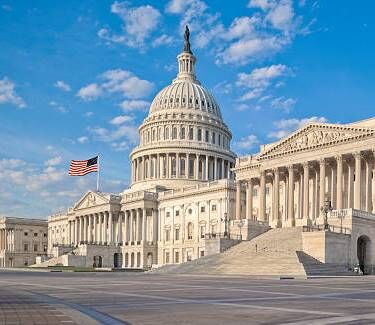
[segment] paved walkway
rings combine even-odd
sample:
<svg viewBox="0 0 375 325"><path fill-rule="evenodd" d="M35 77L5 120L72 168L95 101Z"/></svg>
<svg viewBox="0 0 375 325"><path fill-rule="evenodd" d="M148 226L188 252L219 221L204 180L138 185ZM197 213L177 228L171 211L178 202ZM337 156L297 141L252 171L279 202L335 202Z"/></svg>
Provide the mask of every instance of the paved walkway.
<svg viewBox="0 0 375 325"><path fill-rule="evenodd" d="M106 324L110 325L127 324L288 324L375 324L375 277L324 278L304 280L282 280L195 276L177 276L146 274L106 273L55 273L0 271L0 324Z"/></svg>

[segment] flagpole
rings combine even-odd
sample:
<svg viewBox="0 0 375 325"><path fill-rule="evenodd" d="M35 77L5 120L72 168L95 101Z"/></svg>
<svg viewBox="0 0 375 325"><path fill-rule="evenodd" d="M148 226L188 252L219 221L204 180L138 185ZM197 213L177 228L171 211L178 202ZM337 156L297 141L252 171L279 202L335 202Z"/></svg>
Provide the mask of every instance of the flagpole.
<svg viewBox="0 0 375 325"><path fill-rule="evenodd" d="M99 187L100 171L100 167L99 156L98 154L98 158L97 162L98 166L97 179L97 192L99 192Z"/></svg>

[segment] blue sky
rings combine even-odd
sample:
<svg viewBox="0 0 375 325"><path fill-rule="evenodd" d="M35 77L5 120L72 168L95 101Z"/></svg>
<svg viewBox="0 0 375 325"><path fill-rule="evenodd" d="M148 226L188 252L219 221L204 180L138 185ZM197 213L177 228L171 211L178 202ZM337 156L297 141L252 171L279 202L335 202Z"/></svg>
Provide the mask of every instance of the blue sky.
<svg viewBox="0 0 375 325"><path fill-rule="evenodd" d="M351 1L267 0L206 1L200 0L140 1L117 2L111 1L8 1L0 0L0 214L23 217L45 217L50 213L65 209L89 189L95 189L96 175L77 178L66 176L70 159L85 159L100 153L102 162L101 187L103 191L119 192L128 186L129 178L129 152L137 143L137 128L147 114L148 107L156 93L173 79L176 73L176 56L182 49L184 25L189 23L193 53L198 57L197 72L199 80L214 93L226 121L233 133L232 149L240 155L257 152L260 144L275 141L309 121L349 122L374 116L375 46L375 28L372 14L375 8L373 1L362 1L360 6Z"/></svg>

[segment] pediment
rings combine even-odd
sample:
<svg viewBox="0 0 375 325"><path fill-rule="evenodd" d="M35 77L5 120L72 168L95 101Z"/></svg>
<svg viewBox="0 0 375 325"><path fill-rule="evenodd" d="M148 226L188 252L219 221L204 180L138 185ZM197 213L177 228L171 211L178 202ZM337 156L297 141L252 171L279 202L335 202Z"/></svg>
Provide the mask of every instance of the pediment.
<svg viewBox="0 0 375 325"><path fill-rule="evenodd" d="M74 211L88 208L105 204L107 204L111 201L109 199L99 193L93 192L94 191L89 191L76 203L73 209Z"/></svg>
<svg viewBox="0 0 375 325"><path fill-rule="evenodd" d="M326 146L329 146L340 143L354 141L375 135L375 129L371 128L358 128L344 125L316 123L312 123L298 130L287 137L281 140L258 155L258 159L263 159L295 152L300 151L305 151Z"/></svg>

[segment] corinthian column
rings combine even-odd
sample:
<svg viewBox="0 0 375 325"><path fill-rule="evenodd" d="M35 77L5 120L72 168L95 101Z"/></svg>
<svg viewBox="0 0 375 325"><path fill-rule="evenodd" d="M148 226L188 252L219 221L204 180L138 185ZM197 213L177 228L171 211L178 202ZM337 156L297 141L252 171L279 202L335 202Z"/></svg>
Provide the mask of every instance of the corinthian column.
<svg viewBox="0 0 375 325"><path fill-rule="evenodd" d="M260 221L266 221L266 177L265 172L263 169L260 173L260 189L259 208L259 217Z"/></svg>
<svg viewBox="0 0 375 325"><path fill-rule="evenodd" d="M295 224L294 204L294 166L289 164L288 169L288 188L288 223L290 226L294 226Z"/></svg>
<svg viewBox="0 0 375 325"><path fill-rule="evenodd" d="M251 179L250 179L247 184L246 193L246 218L248 219L252 219L253 203L253 184Z"/></svg>
<svg viewBox="0 0 375 325"><path fill-rule="evenodd" d="M343 165L342 156L340 155L336 157L337 169L337 188L336 195L337 195L336 202L336 209L338 209L338 210L343 208L343 190L342 186L343 176Z"/></svg>
<svg viewBox="0 0 375 325"><path fill-rule="evenodd" d="M280 175L278 167L273 170L274 175L273 192L273 198L272 203L273 201L273 207L272 211L273 215L273 220L275 220L277 221L277 225L278 227L282 225L280 225L279 210L279 199L280 201L279 194L279 185Z"/></svg>
<svg viewBox="0 0 375 325"><path fill-rule="evenodd" d="M354 187L355 185L354 192L354 209L356 209L360 210L361 208L361 154L360 152L356 152L355 154L354 152L355 164L355 180Z"/></svg>
<svg viewBox="0 0 375 325"><path fill-rule="evenodd" d="M375 214L375 149L372 149L373 156L372 169L372 182L371 186L372 204L372 213Z"/></svg>
<svg viewBox="0 0 375 325"><path fill-rule="evenodd" d="M322 158L319 163L320 167L320 180L319 199L319 209L323 206L325 199L325 193L326 189L325 185L326 171L325 169L326 165L325 160L326 159Z"/></svg>
<svg viewBox="0 0 375 325"><path fill-rule="evenodd" d="M237 180L236 185L236 218L237 220L241 219L241 185L241 181L239 180Z"/></svg>
<svg viewBox="0 0 375 325"><path fill-rule="evenodd" d="M310 163L306 162L304 163L303 164L303 187L304 185L303 194L303 218L306 219L310 219L309 216L309 164Z"/></svg>
<svg viewBox="0 0 375 325"><path fill-rule="evenodd" d="M88 215L88 237L87 235L88 239L87 237L89 243L93 242L92 241L92 215Z"/></svg>

